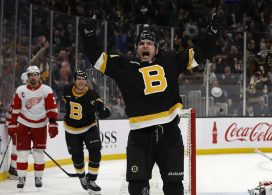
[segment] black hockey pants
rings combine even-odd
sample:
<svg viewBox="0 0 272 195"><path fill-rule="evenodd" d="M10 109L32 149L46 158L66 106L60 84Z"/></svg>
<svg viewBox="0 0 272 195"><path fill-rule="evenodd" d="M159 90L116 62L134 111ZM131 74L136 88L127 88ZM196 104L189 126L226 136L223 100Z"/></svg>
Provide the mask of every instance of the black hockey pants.
<svg viewBox="0 0 272 195"><path fill-rule="evenodd" d="M132 195L149 195L149 180L151 179L152 169L155 163L158 165L163 183L163 190L165 195L183 195L183 189L182 181L183 177L183 168L184 150L181 133L176 120L175 120L167 124L153 126L137 130L131 130L128 137L127 156L127 180L129 183L129 193Z"/></svg>

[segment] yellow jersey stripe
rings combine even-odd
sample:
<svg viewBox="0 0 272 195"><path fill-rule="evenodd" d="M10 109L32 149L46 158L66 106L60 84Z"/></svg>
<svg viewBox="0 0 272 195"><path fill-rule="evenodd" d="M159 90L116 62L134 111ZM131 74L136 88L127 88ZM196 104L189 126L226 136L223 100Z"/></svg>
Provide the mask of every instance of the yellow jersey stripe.
<svg viewBox="0 0 272 195"><path fill-rule="evenodd" d="M107 61L108 56L104 51L96 62L94 66L96 69L103 73L105 73Z"/></svg>
<svg viewBox="0 0 272 195"><path fill-rule="evenodd" d="M178 109L177 108L181 109L183 107L181 103L178 103L176 104L167 111L162 112L154 114L147 115L143 116L135 117L130 118L129 121L131 123L143 122L145 121L152 120L160 118L166 117L172 114L174 110Z"/></svg>
<svg viewBox="0 0 272 195"><path fill-rule="evenodd" d="M191 69L199 65L198 64L195 60L194 57L194 51L191 47L191 49L189 49L189 61L187 65L187 69Z"/></svg>
<svg viewBox="0 0 272 195"><path fill-rule="evenodd" d="M93 123L89 125L82 127L78 128L72 127L68 125L67 124L65 121L63 122L65 129L67 129L71 131L80 131L91 128L92 127L96 125L96 122Z"/></svg>
<svg viewBox="0 0 272 195"><path fill-rule="evenodd" d="M168 123L172 121L180 112L183 106L181 103L177 103L167 111L161 112L156 114L152 114L148 115L135 117L129 118L130 128L131 130L143 128L155 125Z"/></svg>

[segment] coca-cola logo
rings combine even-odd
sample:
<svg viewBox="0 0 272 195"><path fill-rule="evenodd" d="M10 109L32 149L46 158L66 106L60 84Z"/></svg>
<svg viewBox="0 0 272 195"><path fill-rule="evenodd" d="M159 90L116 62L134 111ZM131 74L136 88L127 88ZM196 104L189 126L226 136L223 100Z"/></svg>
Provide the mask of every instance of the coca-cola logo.
<svg viewBox="0 0 272 195"><path fill-rule="evenodd" d="M29 109L30 109L34 106L38 104L39 104L42 99L42 97L34 97L26 101L26 108Z"/></svg>
<svg viewBox="0 0 272 195"><path fill-rule="evenodd" d="M239 127L237 123L232 123L227 129L225 135L225 140L228 142L237 141L235 140L242 141L272 141L272 124L271 124L264 122L260 122L262 123L258 123L254 126L250 127Z"/></svg>

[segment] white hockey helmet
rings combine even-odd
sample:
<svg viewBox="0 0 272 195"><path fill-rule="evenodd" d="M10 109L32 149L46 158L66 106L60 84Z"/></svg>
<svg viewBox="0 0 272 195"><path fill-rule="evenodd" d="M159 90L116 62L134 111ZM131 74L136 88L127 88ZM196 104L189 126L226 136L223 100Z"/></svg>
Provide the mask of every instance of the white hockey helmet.
<svg viewBox="0 0 272 195"><path fill-rule="evenodd" d="M27 71L27 75L30 74L32 74L36 73L40 74L40 71L38 67L36 66L30 66L28 67L26 73Z"/></svg>
<svg viewBox="0 0 272 195"><path fill-rule="evenodd" d="M24 72L23 74L22 72L21 79L22 84L27 84L28 77L27 76L27 72Z"/></svg>

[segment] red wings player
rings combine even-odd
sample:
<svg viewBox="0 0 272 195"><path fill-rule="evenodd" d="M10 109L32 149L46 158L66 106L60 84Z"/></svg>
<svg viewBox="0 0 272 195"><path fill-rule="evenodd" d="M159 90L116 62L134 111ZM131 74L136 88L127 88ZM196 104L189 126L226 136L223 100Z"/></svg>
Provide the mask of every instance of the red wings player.
<svg viewBox="0 0 272 195"><path fill-rule="evenodd" d="M16 165L17 156L16 143L16 133L14 133L10 135L12 139L12 143L11 160L10 167L8 173L9 171L9 178L12 179L18 179L18 177ZM13 99L12 101L9 108L8 112L6 114L6 126L8 126L10 122L11 118L11 116L13 108ZM26 85L28 83L27 72L24 72L21 76L21 80L23 85Z"/></svg>
<svg viewBox="0 0 272 195"><path fill-rule="evenodd" d="M27 70L27 75L29 83L26 85L19 86L16 90L13 103L13 108L10 123L8 127L9 135L17 133L17 149L18 153L17 164L17 169L19 180L16 188L23 188L25 183L28 164L28 156L30 153L32 143L33 149L34 166L35 184L36 187L42 187L42 178L45 164L43 151L46 147L47 133L47 124L48 126L49 137L54 138L58 133L57 117L58 111L57 106L52 89L48 86L40 83L40 69L36 66L29 66Z"/></svg>

